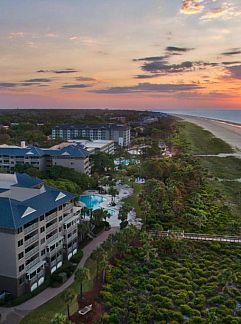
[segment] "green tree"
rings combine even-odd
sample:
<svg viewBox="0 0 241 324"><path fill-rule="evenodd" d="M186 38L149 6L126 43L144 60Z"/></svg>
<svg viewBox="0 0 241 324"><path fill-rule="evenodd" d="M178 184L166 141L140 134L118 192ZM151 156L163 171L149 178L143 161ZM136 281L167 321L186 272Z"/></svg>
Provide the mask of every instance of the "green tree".
<svg viewBox="0 0 241 324"><path fill-rule="evenodd" d="M75 273L75 280L80 283L80 297L82 300L83 296L83 284L84 280L89 280L90 278L90 273L88 268L84 267L77 269L77 271Z"/></svg>
<svg viewBox="0 0 241 324"><path fill-rule="evenodd" d="M70 317L70 304L72 303L76 296L75 292L71 289L67 289L63 292L62 297L67 306L67 310L68 320Z"/></svg>

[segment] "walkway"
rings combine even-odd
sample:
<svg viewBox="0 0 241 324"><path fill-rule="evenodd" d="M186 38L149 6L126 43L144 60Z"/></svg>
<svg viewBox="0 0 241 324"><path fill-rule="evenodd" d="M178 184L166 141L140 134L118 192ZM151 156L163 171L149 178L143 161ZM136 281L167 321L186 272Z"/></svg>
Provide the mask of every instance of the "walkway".
<svg viewBox="0 0 241 324"><path fill-rule="evenodd" d="M32 311L61 293L71 285L74 281L74 273L63 285L57 288L47 288L42 292L31 299L18 306L9 308L5 307L0 307L0 313L2 317L1 323L6 324L18 324L22 318ZM77 268L83 267L90 256L94 250L102 244L111 234L115 234L119 229L118 227L114 227L109 230L105 231L95 238L87 245L82 249L83 253L83 256Z"/></svg>
<svg viewBox="0 0 241 324"><path fill-rule="evenodd" d="M188 233L177 231L173 231L167 230L169 231L150 231L149 233L154 236L161 237L173 236L180 240L184 239L185 240L189 240L208 241L216 241L220 242L237 243L241 244L241 237L235 236L228 236L214 235L204 234L192 233Z"/></svg>

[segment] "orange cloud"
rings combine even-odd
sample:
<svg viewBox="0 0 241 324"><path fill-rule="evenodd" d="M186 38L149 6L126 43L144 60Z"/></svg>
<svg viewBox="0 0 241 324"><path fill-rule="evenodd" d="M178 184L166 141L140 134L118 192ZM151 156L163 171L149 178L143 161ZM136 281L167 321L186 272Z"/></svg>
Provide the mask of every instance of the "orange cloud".
<svg viewBox="0 0 241 324"><path fill-rule="evenodd" d="M201 13L204 8L204 7L201 3L204 1L202 0L183 0L182 6L180 12L181 10L181 13L189 15Z"/></svg>

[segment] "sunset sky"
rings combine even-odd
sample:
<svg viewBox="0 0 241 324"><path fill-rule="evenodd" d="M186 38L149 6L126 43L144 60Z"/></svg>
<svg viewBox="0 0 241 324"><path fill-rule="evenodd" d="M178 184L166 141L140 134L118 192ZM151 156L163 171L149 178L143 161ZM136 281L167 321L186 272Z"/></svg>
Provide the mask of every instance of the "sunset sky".
<svg viewBox="0 0 241 324"><path fill-rule="evenodd" d="M0 108L131 108L147 109L194 108L241 108L241 0L90 0L2 0L0 6Z"/></svg>

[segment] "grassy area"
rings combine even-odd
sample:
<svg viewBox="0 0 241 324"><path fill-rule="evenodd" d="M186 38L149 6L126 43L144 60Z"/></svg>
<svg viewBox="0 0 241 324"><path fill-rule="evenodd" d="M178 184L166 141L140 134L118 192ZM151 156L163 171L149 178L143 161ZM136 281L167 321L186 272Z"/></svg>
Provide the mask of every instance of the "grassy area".
<svg viewBox="0 0 241 324"><path fill-rule="evenodd" d="M241 178L241 163L240 159L233 157L204 157L200 157L200 161L203 167L205 168L215 177L223 179L234 179Z"/></svg>
<svg viewBox="0 0 241 324"><path fill-rule="evenodd" d="M142 218L142 211L139 202L139 195L142 189L143 185L139 184L134 184L134 194L131 196L125 199L125 202L129 205L135 209L136 213L138 218Z"/></svg>
<svg viewBox="0 0 241 324"><path fill-rule="evenodd" d="M186 122L185 122L181 124L183 125L183 126L181 130L181 136L185 138L188 143L190 144L189 149L191 152L189 153L198 154L211 154L226 153L230 153L234 152L230 145L226 143L222 140L217 138L211 133L194 124Z"/></svg>
<svg viewBox="0 0 241 324"><path fill-rule="evenodd" d="M43 323L47 324L52 322L51 321L56 313L61 313L66 314L67 312L66 304L63 299L63 293L57 296L48 302L44 304L32 312L24 318L21 322L21 324L30 324ZM88 267L90 271L90 280L86 280L84 283L83 288L84 291L89 291L93 286L93 279L95 278L96 274L96 263L91 259L89 259L86 264L86 267ZM80 293L79 292L80 288L78 283L74 282L70 287L69 289L73 289L75 291L76 295Z"/></svg>

